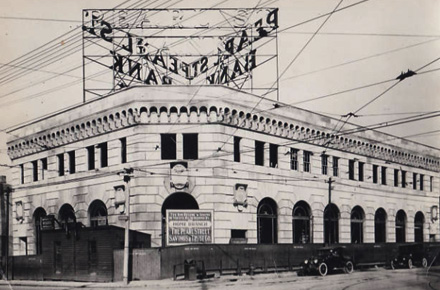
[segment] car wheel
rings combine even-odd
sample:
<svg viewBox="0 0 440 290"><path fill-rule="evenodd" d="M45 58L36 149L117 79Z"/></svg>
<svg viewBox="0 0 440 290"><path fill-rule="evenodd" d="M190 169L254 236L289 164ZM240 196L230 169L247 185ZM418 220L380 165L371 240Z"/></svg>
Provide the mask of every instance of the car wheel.
<svg viewBox="0 0 440 290"><path fill-rule="evenodd" d="M427 258L424 257L422 260L422 267L425 268L428 266L428 262Z"/></svg>
<svg viewBox="0 0 440 290"><path fill-rule="evenodd" d="M326 263L321 263L318 268L319 274L322 276L326 276L328 272L328 265L327 267Z"/></svg>
<svg viewBox="0 0 440 290"><path fill-rule="evenodd" d="M344 272L348 274L351 274L353 272L354 268L354 266L352 262L351 261L347 261L344 268Z"/></svg>
<svg viewBox="0 0 440 290"><path fill-rule="evenodd" d="M408 259L407 263L408 269L412 269L413 268L413 264L412 259Z"/></svg>
<svg viewBox="0 0 440 290"><path fill-rule="evenodd" d="M390 263L390 268L393 270L395 270L396 267L393 260L391 260Z"/></svg>

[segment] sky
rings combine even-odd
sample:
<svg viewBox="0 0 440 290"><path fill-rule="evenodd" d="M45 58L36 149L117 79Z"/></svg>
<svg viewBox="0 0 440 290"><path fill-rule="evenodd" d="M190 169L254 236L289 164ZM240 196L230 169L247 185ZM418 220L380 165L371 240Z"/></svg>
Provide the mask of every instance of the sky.
<svg viewBox="0 0 440 290"><path fill-rule="evenodd" d="M150 8L228 8L265 6L279 8L278 58L279 68L279 101L340 119L342 115L356 112L356 117L350 117L349 122L361 125L368 125L432 112L440 110L440 59L440 7L440 0L368 0L358 4L362 0L243 0L239 1L225 0L194 1L186 0L124 0L1 0L0 8L0 164L10 164L6 153L7 129L18 124L29 121L82 102L82 54L80 44L82 9L110 9L115 7ZM440 149L439 117L380 129L384 132ZM392 80L409 69L419 73L400 82ZM352 4L356 5L334 13L327 19L326 14ZM5 166L0 166L0 174L5 174Z"/></svg>

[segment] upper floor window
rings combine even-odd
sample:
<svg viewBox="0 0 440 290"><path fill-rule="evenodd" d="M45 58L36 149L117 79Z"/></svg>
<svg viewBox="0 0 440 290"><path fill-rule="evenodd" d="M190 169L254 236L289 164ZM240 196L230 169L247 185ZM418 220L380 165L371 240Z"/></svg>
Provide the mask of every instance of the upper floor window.
<svg viewBox="0 0 440 290"><path fill-rule="evenodd" d="M24 184L25 175L24 164L20 164L20 183L23 184Z"/></svg>
<svg viewBox="0 0 440 290"><path fill-rule="evenodd" d="M386 185L387 183L387 176L386 172L387 168L383 166L381 168L381 183L382 185Z"/></svg>
<svg viewBox="0 0 440 290"><path fill-rule="evenodd" d="M417 188L417 173L413 173L413 189L416 190Z"/></svg>
<svg viewBox="0 0 440 290"><path fill-rule="evenodd" d="M59 154L57 155L58 163L58 175L60 176L64 176L65 172L64 163L64 154Z"/></svg>
<svg viewBox="0 0 440 290"><path fill-rule="evenodd" d="M189 133L187 134L183 134L183 158L186 159L198 159L198 134L194 133Z"/></svg>
<svg viewBox="0 0 440 290"><path fill-rule="evenodd" d="M69 163L69 172L72 174L76 172L76 156L75 151L70 151L69 153L68 151Z"/></svg>
<svg viewBox="0 0 440 290"><path fill-rule="evenodd" d="M419 188L422 192L424 189L424 175L422 174L420 174L420 188Z"/></svg>
<svg viewBox="0 0 440 290"><path fill-rule="evenodd" d="M264 164L264 144L266 143L259 141L255 141L255 165L258 165L263 166Z"/></svg>
<svg viewBox="0 0 440 290"><path fill-rule="evenodd" d="M127 162L127 142L126 137L124 137L119 139L120 143L121 152L120 153L121 159L121 163L123 164Z"/></svg>
<svg viewBox="0 0 440 290"><path fill-rule="evenodd" d="M372 168L372 173L373 183L377 184L378 182L378 165L373 165Z"/></svg>
<svg viewBox="0 0 440 290"><path fill-rule="evenodd" d="M48 167L48 165L47 158L43 158L42 160L41 158L41 179L44 180L45 178L45 172L47 171Z"/></svg>
<svg viewBox="0 0 440 290"><path fill-rule="evenodd" d="M311 158L312 152L306 151L304 151L303 156L303 171L306 172L311 172Z"/></svg>
<svg viewBox="0 0 440 290"><path fill-rule="evenodd" d="M399 171L398 169L394 169L394 186L397 187L398 187L399 183Z"/></svg>
<svg viewBox="0 0 440 290"><path fill-rule="evenodd" d="M234 136L234 161L236 162L240 162L241 160L240 147L241 139L243 138Z"/></svg>
<svg viewBox="0 0 440 290"><path fill-rule="evenodd" d="M355 161L353 160L348 160L349 177L350 180L354 180L355 178Z"/></svg>
<svg viewBox="0 0 440 290"><path fill-rule="evenodd" d="M293 170L298 170L298 154L299 150L291 148L290 151L290 168Z"/></svg>
<svg viewBox="0 0 440 290"><path fill-rule="evenodd" d="M339 158L337 157L333 157L332 162L333 176L339 176Z"/></svg>
<svg viewBox="0 0 440 290"><path fill-rule="evenodd" d="M86 146L87 154L88 166L88 170L92 170L95 169L95 147L93 146L88 146L87 148Z"/></svg>
<svg viewBox="0 0 440 290"><path fill-rule="evenodd" d="M269 149L270 167L277 168L278 166L278 145L272 144L270 144Z"/></svg>
<svg viewBox="0 0 440 290"><path fill-rule="evenodd" d="M365 163L363 162L359 162L358 165L358 180L360 181L364 181L364 167Z"/></svg>
<svg viewBox="0 0 440 290"><path fill-rule="evenodd" d="M170 160L177 159L176 154L176 147L177 149L176 142L176 134L161 134L161 159L164 160Z"/></svg>
<svg viewBox="0 0 440 290"><path fill-rule="evenodd" d="M33 177L33 181L38 181L38 161L36 160L37 161L32 161Z"/></svg>
<svg viewBox="0 0 440 290"><path fill-rule="evenodd" d="M323 175L327 175L328 173L328 155L322 154L321 157L321 165L322 173Z"/></svg>
<svg viewBox="0 0 440 290"><path fill-rule="evenodd" d="M434 180L433 176L430 176L430 192L433 192L433 186Z"/></svg>
<svg viewBox="0 0 440 290"><path fill-rule="evenodd" d="M108 165L108 147L107 142L105 142L100 144L96 147L98 147L100 151L100 166L101 168L109 166Z"/></svg>
<svg viewBox="0 0 440 290"><path fill-rule="evenodd" d="M401 181L402 188L406 188L407 183L406 180L406 174L407 172L402 170L402 174Z"/></svg>

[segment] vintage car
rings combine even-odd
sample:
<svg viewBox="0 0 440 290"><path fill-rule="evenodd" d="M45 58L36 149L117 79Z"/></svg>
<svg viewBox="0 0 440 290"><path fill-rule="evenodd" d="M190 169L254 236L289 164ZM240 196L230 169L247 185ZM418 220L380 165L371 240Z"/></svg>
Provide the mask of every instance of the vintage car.
<svg viewBox="0 0 440 290"><path fill-rule="evenodd" d="M424 268L428 266L429 261L432 260L431 254L428 247L421 243L416 244L404 245L398 247L398 250L394 257L390 261L390 268L393 269L401 267L405 267L411 269L415 265L424 267Z"/></svg>
<svg viewBox="0 0 440 290"><path fill-rule="evenodd" d="M353 272L354 266L352 260L348 255L344 254L344 248L340 247L325 247L320 249L319 248L317 255L303 261L300 265L301 269L299 270L298 275L307 275L313 273L318 273L322 276L326 276L330 272L336 270L343 270L344 272L349 274Z"/></svg>

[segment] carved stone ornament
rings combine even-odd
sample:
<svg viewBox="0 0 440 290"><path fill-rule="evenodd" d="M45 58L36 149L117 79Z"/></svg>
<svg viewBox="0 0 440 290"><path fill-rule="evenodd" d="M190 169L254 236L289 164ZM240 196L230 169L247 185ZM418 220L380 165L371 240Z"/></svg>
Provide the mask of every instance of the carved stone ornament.
<svg viewBox="0 0 440 290"><path fill-rule="evenodd" d="M175 188L177 190L182 190L189 187L188 171L186 162L177 162L175 163L171 163L170 166L171 167L170 172L171 170L170 179L170 186L171 188Z"/></svg>
<svg viewBox="0 0 440 290"><path fill-rule="evenodd" d="M16 201L16 219L21 222L23 222L24 217L23 215L24 211L23 209L23 205L22 201L18 201L17 203Z"/></svg>
<svg viewBox="0 0 440 290"><path fill-rule="evenodd" d="M234 200L233 204L236 208L237 206L238 211L241 212L243 211L243 208L247 208L248 203L247 202L247 184L236 184L234 188Z"/></svg>
<svg viewBox="0 0 440 290"><path fill-rule="evenodd" d="M114 186L115 194L115 208L118 209L121 214L125 212L125 206L126 198L125 187L124 185Z"/></svg>
<svg viewBox="0 0 440 290"><path fill-rule="evenodd" d="M438 206L434 205L436 206L432 206L431 209L431 221L434 222L438 220Z"/></svg>

